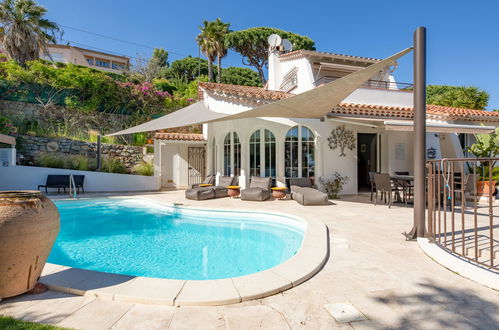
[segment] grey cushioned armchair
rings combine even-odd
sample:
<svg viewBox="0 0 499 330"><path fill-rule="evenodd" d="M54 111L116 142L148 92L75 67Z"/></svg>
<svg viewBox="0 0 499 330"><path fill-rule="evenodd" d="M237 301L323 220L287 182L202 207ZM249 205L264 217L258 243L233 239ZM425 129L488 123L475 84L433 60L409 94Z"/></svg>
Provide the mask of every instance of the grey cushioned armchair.
<svg viewBox="0 0 499 330"><path fill-rule="evenodd" d="M241 190L241 200L256 201L264 201L270 199L270 194L272 179L271 177L257 177L253 176L251 179L249 188Z"/></svg>

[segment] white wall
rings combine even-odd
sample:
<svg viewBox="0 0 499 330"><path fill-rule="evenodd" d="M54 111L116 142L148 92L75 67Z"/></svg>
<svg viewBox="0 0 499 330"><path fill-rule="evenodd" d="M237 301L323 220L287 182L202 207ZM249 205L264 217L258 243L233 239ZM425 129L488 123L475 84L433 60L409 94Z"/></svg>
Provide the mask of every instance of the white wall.
<svg viewBox="0 0 499 330"><path fill-rule="evenodd" d="M408 91L388 90L365 88L359 88L356 90L343 100L342 103L367 104L381 105L403 107L413 107L413 93Z"/></svg>
<svg viewBox="0 0 499 330"><path fill-rule="evenodd" d="M60 175L67 175L71 174L78 175L85 175L84 188L86 192L112 192L135 191L155 191L160 189L160 179L156 176L146 176L85 171L25 166L14 166L10 167L0 167L0 190L36 190L38 185L44 185L48 174ZM53 188L48 191L55 191Z"/></svg>

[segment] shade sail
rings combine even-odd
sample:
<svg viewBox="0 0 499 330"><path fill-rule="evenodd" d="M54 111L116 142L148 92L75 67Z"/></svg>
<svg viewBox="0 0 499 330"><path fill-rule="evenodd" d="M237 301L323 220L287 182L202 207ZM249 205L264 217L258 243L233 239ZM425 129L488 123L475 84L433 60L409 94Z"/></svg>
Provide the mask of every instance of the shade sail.
<svg viewBox="0 0 499 330"><path fill-rule="evenodd" d="M225 120L230 120L248 118L267 117L290 118L310 118L314 119L321 118L328 113L344 99L373 76L387 67L395 64L396 60L408 53L412 50L412 47L404 50L383 60L358 71L318 87L297 95L235 114L220 113L208 109L202 101L196 103L170 114L134 127L111 134L108 136L127 134L186 126Z"/></svg>
<svg viewBox="0 0 499 330"><path fill-rule="evenodd" d="M447 133L467 133L471 134L482 133L490 133L494 132L496 128L493 126L467 125L459 124L452 124L440 123L426 122L426 132ZM384 121L386 131L414 131L414 121Z"/></svg>
<svg viewBox="0 0 499 330"><path fill-rule="evenodd" d="M215 112L208 109L202 100L169 114L142 124L117 132L108 135L108 136L129 134L143 132L160 130L163 129L179 127L204 123L227 116L227 114Z"/></svg>

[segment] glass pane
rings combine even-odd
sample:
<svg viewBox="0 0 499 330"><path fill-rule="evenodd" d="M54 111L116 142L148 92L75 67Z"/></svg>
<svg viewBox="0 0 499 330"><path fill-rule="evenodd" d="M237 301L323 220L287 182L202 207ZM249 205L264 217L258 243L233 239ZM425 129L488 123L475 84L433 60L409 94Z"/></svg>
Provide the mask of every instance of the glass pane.
<svg viewBox="0 0 499 330"><path fill-rule="evenodd" d="M231 133L228 133L225 138L224 141L224 175L226 176L230 176L231 174L231 139L230 137Z"/></svg>
<svg viewBox="0 0 499 330"><path fill-rule="evenodd" d="M276 143L274 134L270 131L266 129L265 132L265 176L275 177L276 175L276 159L275 155L276 149Z"/></svg>
<svg viewBox="0 0 499 330"><path fill-rule="evenodd" d="M240 141L236 132L233 132L234 148L234 173L235 177L240 175L241 163L241 146Z"/></svg>
<svg viewBox="0 0 499 330"><path fill-rule="evenodd" d="M298 139L298 125L289 130L286 136L285 143L285 173L286 177L298 177L298 150L299 146Z"/></svg>
<svg viewBox="0 0 499 330"><path fill-rule="evenodd" d="M260 130L256 130L252 135L250 139L250 176L260 176L260 163L261 159L260 154Z"/></svg>
<svg viewBox="0 0 499 330"><path fill-rule="evenodd" d="M302 177L311 177L315 175L315 150L314 135L312 131L306 127L302 127L302 137L301 141L302 147L301 145L302 151L302 174L301 172Z"/></svg>

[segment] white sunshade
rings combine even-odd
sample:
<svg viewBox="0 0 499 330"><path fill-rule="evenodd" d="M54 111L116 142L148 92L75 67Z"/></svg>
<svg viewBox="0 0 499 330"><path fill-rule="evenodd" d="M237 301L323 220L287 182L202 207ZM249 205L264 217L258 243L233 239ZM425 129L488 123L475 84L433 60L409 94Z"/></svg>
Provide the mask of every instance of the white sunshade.
<svg viewBox="0 0 499 330"><path fill-rule="evenodd" d="M440 123L426 122L426 132L447 133L468 133L472 134L479 133L490 133L494 132L496 128L493 126L465 125L461 124L452 124ZM384 121L386 131L414 131L414 125L413 121Z"/></svg>
<svg viewBox="0 0 499 330"><path fill-rule="evenodd" d="M290 118L311 118L315 119L322 118L343 100L366 81L385 68L394 64L398 59L411 51L412 47L404 50L383 60L351 74L300 94L255 108L232 115L213 111L207 108L202 101L196 103L173 113L131 128L110 134L109 136L151 131L226 120L231 120L247 118L267 117Z"/></svg>
<svg viewBox="0 0 499 330"><path fill-rule="evenodd" d="M208 109L202 100L195 103L169 114L142 124L117 132L107 135L109 136L120 135L165 129L198 124L225 117L228 114L215 112Z"/></svg>

